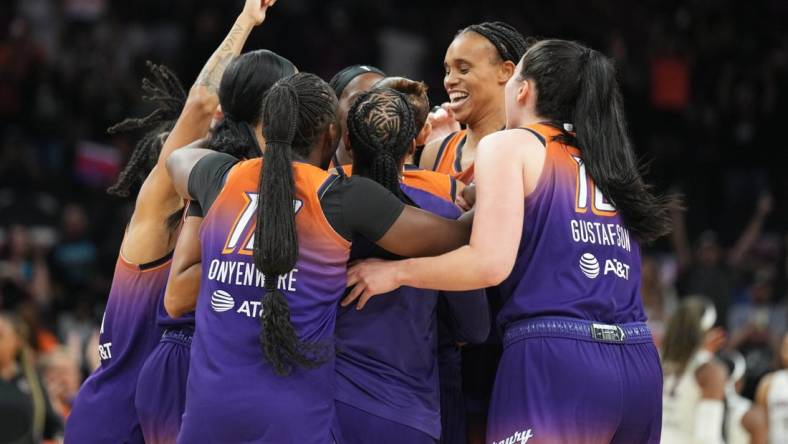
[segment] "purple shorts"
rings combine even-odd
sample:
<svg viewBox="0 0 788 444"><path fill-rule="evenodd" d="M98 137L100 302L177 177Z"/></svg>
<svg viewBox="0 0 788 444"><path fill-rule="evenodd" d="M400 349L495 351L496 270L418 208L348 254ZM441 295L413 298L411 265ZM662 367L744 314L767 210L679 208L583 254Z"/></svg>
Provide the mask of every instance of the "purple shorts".
<svg viewBox="0 0 788 444"><path fill-rule="evenodd" d="M504 337L504 352L498 369L490 407L486 442L493 444L536 444L659 443L661 430L662 394L662 372L657 350L644 323L608 325L575 319L555 318L536 318L519 322L508 327Z"/></svg>
<svg viewBox="0 0 788 444"><path fill-rule="evenodd" d="M135 403L143 435L147 444L170 444L175 443L181 424L181 419L185 406L186 385L189 367L191 341L193 329L189 328L167 329L163 335L161 341L147 359L139 375L135 399Z"/></svg>
<svg viewBox="0 0 788 444"><path fill-rule="evenodd" d="M365 444L369 443L382 444L399 444L403 443L414 444L437 444L436 439L417 429L374 415L345 403L336 400L336 419L332 430L336 444Z"/></svg>

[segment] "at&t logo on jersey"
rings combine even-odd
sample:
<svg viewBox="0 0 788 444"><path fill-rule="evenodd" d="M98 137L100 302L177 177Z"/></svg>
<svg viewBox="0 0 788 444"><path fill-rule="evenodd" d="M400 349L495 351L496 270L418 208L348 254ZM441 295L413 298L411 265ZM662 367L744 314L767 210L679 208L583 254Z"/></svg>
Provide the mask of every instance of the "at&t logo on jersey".
<svg viewBox="0 0 788 444"><path fill-rule="evenodd" d="M225 291L221 290L217 290L212 293L211 300L211 306L213 310L220 313L223 312L228 311L234 308L235 302L231 295Z"/></svg>
<svg viewBox="0 0 788 444"><path fill-rule="evenodd" d="M595 279L599 275L600 271L599 263L595 257L595 256L589 253L586 253L581 256L579 264L581 271L585 276L591 279Z"/></svg>
<svg viewBox="0 0 788 444"><path fill-rule="evenodd" d="M500 441L493 441L492 444L526 444L530 439L534 437L532 429L528 429L516 432L512 435Z"/></svg>
<svg viewBox="0 0 788 444"><path fill-rule="evenodd" d="M604 265L604 269L600 269L600 264L596 257L590 253L584 253L579 260L579 267L582 273L589 279L595 279L599 276L600 272L605 276L610 274L623 279L628 280L630 266L616 259L606 259Z"/></svg>

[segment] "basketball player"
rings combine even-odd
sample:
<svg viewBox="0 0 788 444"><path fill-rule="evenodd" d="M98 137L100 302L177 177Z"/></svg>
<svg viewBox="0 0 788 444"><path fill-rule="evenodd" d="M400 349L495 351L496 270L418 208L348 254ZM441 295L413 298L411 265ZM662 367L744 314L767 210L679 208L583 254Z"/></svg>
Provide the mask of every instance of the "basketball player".
<svg viewBox="0 0 788 444"><path fill-rule="evenodd" d="M177 436L185 404L186 383L189 364L189 351L194 329L194 317L193 310L199 284L199 275L193 276L195 269L199 269L199 228L202 216L199 204L191 203L179 235L164 297L158 312L158 324L164 331L160 343L148 358L139 376L135 402L146 443L174 443ZM211 149L242 157L259 157L260 151L249 151L249 145L253 146L252 137L262 139L260 116L259 111L263 95L277 80L295 72L295 66L288 60L270 51L258 50L245 53L230 63L221 79L218 92L223 117L213 130L206 144ZM256 136L251 135L247 130L248 123L255 127ZM171 310L164 310L168 304Z"/></svg>
<svg viewBox="0 0 788 444"><path fill-rule="evenodd" d="M153 130L139 142L128 165L110 192L125 194L138 180L142 180L134 210L124 235L100 331L100 346L101 366L86 380L76 398L65 429L65 441L71 443L140 443L144 442L134 403L137 378L144 361L159 341L162 332L156 325L157 308L163 294L171 263L170 256L176 240L184 203L174 189L164 162L173 151L205 135L218 103L216 96L218 81L231 58L239 53L251 29L263 21L268 6L273 3L248 0L230 32L217 50L208 61L189 93L182 110L174 110L178 94L184 93L170 72L161 68L154 68L155 82L146 90L161 107L146 119L128 121L121 124L121 128L154 126ZM162 146L161 133L171 130ZM166 121L168 117L178 118L174 126ZM147 159L154 159L153 165L148 164Z"/></svg>
<svg viewBox="0 0 788 444"><path fill-rule="evenodd" d="M501 22L485 22L469 26L459 31L447 50L444 61L444 86L450 100L448 107L456 120L465 125L466 129L453 133L442 140L432 142L425 147L420 160L420 167L449 174L466 184L473 182L473 168L479 141L485 136L505 127L504 86L514 72L515 65L525 52L526 42L522 35L508 24Z"/></svg>
<svg viewBox="0 0 788 444"><path fill-rule="evenodd" d="M347 114L350 107L355 99L359 94L372 88L375 83L385 77L385 73L380 69L370 65L351 65L338 72L329 82L337 97L339 102L337 113L340 127L340 135L345 134L347 130L346 126ZM349 165L353 162L344 145L344 141L341 136L335 157L332 161L334 167L342 165Z"/></svg>
<svg viewBox="0 0 788 444"><path fill-rule="evenodd" d="M662 442L666 444L682 444L686 443L719 444L723 443L723 428L725 412L725 386L727 377L724 365L714 358L715 346L717 329L713 329L716 319L716 309L708 300L690 296L682 302L668 323L662 346L662 357L664 368Z"/></svg>
<svg viewBox="0 0 788 444"><path fill-rule="evenodd" d="M450 202L454 202L465 185L447 174L420 168L413 163L416 147L421 146L431 136L432 126L428 123L429 103L426 84L401 77L385 77L374 84L374 88L389 88L402 93L410 105L418 131L413 144L408 147L401 170L402 181L409 186L424 190ZM352 165L342 165L342 173L352 176ZM347 123L345 123L343 135L340 145L346 146ZM354 94L353 101L357 98L362 91ZM342 117L341 106L338 115ZM347 120L347 109L344 114ZM340 172L337 167L336 172Z"/></svg>
<svg viewBox="0 0 788 444"><path fill-rule="evenodd" d="M331 443L330 427L334 417L334 375L333 338L337 302L344 292L350 241L360 235L395 253L405 255L433 254L463 244L469 233L469 217L459 221L446 220L405 205L375 182L361 177L345 178L324 171L335 151L337 142L336 97L328 85L312 74L300 73L276 82L262 102L265 144L264 158L240 162L231 156L201 149L183 149L167 161L168 169L181 196L199 201L205 215L200 232L203 268L196 314L197 327L192 345L185 413L178 442L276 442Z"/></svg>
<svg viewBox="0 0 788 444"><path fill-rule="evenodd" d="M726 444L768 444L768 426L764 409L752 403L749 399L741 396L740 392L744 384L744 377L746 373L746 360L739 352L734 350L721 353L718 357L725 367L728 375L725 388L725 406L724 437Z"/></svg>
<svg viewBox="0 0 788 444"><path fill-rule="evenodd" d="M504 304L497 321L504 333L504 349L492 396L486 441L492 443L522 442L567 443L658 443L660 434L662 378L658 355L646 326L639 294L639 243L653 240L669 231L668 199L656 196L641 179L625 128L621 99L612 62L600 53L573 42L548 39L530 46L506 86L507 130L486 136L480 143L475 175L478 193L471 244L439 257L393 261L366 261L350 268L347 283L355 286L342 304L357 302L362 309L370 297L404 285L455 291L499 285Z"/></svg>
<svg viewBox="0 0 788 444"><path fill-rule="evenodd" d="M403 287L383 297L365 310L341 309L337 316L336 336L337 346L336 380L337 417L341 434L340 443L349 444L374 442L383 443L435 443L441 436L440 395L438 378L436 312L439 292ZM394 90L377 86L356 99L348 114L346 146L354 161L353 168L357 175L368 177L383 185L402 200L443 217L456 218L462 213L451 201L439 197L428 190L441 187L431 181L411 186L401 174L406 157L415 150L417 133L425 124L428 105L424 106L420 115L415 120L406 96ZM489 317L486 299L482 290L449 297L452 314L466 330L469 341L480 342L486 338L489 327ZM356 239L351 250L351 260L373 256L392 257L387 252L374 250L374 245L362 239ZM400 78L395 84L401 87L419 87L418 83ZM416 91L425 92L423 84Z"/></svg>
<svg viewBox="0 0 788 444"><path fill-rule="evenodd" d="M783 443L788 441L788 332L783 336L779 356L782 369L768 374L759 383L755 399L756 404L766 409L768 421L769 439L769 444Z"/></svg>

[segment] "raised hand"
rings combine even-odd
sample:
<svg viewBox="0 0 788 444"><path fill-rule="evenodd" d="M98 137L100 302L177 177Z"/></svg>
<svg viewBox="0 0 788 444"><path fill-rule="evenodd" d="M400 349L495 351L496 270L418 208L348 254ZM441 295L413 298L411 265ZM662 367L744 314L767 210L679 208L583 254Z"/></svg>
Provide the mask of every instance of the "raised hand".
<svg viewBox="0 0 788 444"><path fill-rule="evenodd" d="M267 9L275 4L277 0L246 0L243 10L241 14L249 19L257 26L263 23L266 17Z"/></svg>

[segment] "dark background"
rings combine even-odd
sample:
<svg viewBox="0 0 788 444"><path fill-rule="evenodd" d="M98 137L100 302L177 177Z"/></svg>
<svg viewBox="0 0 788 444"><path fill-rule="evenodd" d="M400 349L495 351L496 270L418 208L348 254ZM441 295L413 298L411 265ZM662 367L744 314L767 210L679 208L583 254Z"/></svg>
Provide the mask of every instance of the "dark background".
<svg viewBox="0 0 788 444"><path fill-rule="evenodd" d="M788 205L784 134L788 107L788 2L780 0L648 0L644 1L604 0L496 1L280 0L248 41L246 49L269 48L292 60L303 71L313 72L327 79L347 64L375 64L390 73L427 81L434 104L444 100L442 59L446 48L459 28L486 20L505 20L518 28L524 35L576 39L616 59L636 150L648 167L647 178L660 189L684 192L690 257L677 257L677 244L665 239L646 249L646 258L656 264L653 271L644 271L644 280L654 280L657 303L645 301L655 320L668 315L684 294L701 292L723 306L720 324L736 328L726 317L728 306L765 304L784 310ZM139 95L146 59L173 67L187 89L241 10L242 1L144 0L16 0L0 4L0 264L0 309L22 312L39 337L34 345L41 350L44 336L54 348L76 334L83 343L99 323L131 202L108 197L104 192L133 148L136 135L108 136L105 128L125 118L149 112ZM751 220L759 223L742 259L730 260L731 253ZM698 256L703 248L713 247L719 257L703 262ZM784 331L784 323L771 327L775 337ZM754 297L766 285L767 301Z"/></svg>

